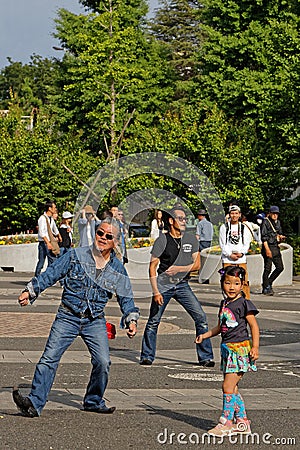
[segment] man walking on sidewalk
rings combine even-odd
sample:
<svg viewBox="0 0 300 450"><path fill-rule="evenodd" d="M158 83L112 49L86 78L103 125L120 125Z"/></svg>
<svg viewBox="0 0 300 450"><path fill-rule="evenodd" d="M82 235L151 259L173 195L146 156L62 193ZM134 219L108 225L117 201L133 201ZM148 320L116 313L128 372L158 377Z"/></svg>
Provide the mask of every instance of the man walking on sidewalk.
<svg viewBox="0 0 300 450"><path fill-rule="evenodd" d="M271 296L274 295L272 284L284 269L282 258L279 245L285 238L282 233L280 221L278 220L279 210L279 206L271 206L267 217L263 222L261 228L262 250L262 254L264 261L264 268L262 280L263 289L262 294ZM272 266L272 262L275 266L274 270L271 274Z"/></svg>
<svg viewBox="0 0 300 450"><path fill-rule="evenodd" d="M53 214L57 213L57 209L56 204L52 201L46 201L44 208L44 213L39 217L38 222L38 260L35 271L35 276L38 276L41 272L43 268L46 258L47 258L48 262L48 266L52 264L56 260L56 255L52 253L53 249L50 240L49 232L53 232L53 235L61 240L61 238L54 219L53 218ZM50 226L50 231L49 231L48 226Z"/></svg>

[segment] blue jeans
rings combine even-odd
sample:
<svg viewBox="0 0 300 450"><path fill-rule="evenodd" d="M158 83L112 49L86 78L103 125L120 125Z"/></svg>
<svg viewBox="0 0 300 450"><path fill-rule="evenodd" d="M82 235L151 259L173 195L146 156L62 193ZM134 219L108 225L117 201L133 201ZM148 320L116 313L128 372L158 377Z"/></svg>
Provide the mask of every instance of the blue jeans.
<svg viewBox="0 0 300 450"><path fill-rule="evenodd" d="M60 254L58 255L59 257L62 256L69 251L70 251L70 248L62 247L60 247Z"/></svg>
<svg viewBox="0 0 300 450"><path fill-rule="evenodd" d="M187 281L183 281L175 285L168 285L166 290L166 286L162 287L158 283L158 287L163 297L164 303L160 306L152 299L149 318L145 328L142 343L141 360L146 359L153 361L155 357L157 334L159 324L162 316L171 298L174 298L187 312L191 316L195 323L196 335L204 334L208 330L208 326L206 316L199 301L191 289ZM196 349L199 363L200 362L213 359L213 353L210 339L206 339L200 344L196 344Z"/></svg>
<svg viewBox="0 0 300 450"><path fill-rule="evenodd" d="M200 251L204 249L209 248L211 245L211 241L199 241L199 251Z"/></svg>
<svg viewBox="0 0 300 450"><path fill-rule="evenodd" d="M92 371L84 399L84 408L101 408L105 406L105 402L103 396L107 385L110 365L109 348L105 318L101 317L93 319L89 318L80 318L60 306L56 317L53 323L47 343L43 354L36 367L30 394L28 396L39 415L46 403L48 395L51 389L60 360L66 350L70 346L77 336L81 336L85 343L91 355Z"/></svg>
<svg viewBox="0 0 300 450"><path fill-rule="evenodd" d="M52 264L55 260L56 256L51 253L48 249L44 241L39 241L38 246L38 260L37 265L35 271L35 277L37 277L41 272L43 268L46 258L48 259L48 266Z"/></svg>

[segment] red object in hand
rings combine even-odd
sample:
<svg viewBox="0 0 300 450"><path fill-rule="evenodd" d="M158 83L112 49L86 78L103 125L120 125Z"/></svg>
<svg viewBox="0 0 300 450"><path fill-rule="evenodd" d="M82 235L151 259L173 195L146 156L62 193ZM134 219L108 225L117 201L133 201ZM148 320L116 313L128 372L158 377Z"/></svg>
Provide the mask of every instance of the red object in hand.
<svg viewBox="0 0 300 450"><path fill-rule="evenodd" d="M108 339L115 339L116 331L115 325L111 323L107 322L106 323L106 327L107 331Z"/></svg>

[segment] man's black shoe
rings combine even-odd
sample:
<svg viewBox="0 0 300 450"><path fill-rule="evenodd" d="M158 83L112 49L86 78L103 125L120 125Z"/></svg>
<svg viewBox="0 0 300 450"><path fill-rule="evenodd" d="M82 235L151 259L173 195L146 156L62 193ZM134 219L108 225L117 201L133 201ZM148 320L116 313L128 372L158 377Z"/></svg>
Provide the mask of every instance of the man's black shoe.
<svg viewBox="0 0 300 450"><path fill-rule="evenodd" d="M18 388L14 387L12 392L13 400L17 406L22 415L24 416L33 418L34 417L38 417L38 414L32 403L29 398L25 397L23 397Z"/></svg>
<svg viewBox="0 0 300 450"><path fill-rule="evenodd" d="M199 365L202 367L209 367L207 368L211 367L211 368L215 366L215 362L212 360L205 360L207 361L203 361L199 362Z"/></svg>
<svg viewBox="0 0 300 450"><path fill-rule="evenodd" d="M274 294L274 292L271 286L266 286L268 287L263 289L263 294L269 296L273 296Z"/></svg>
<svg viewBox="0 0 300 450"><path fill-rule="evenodd" d="M152 366L150 365L152 365L152 361L151 361L148 359L144 359L140 361L140 365Z"/></svg>
<svg viewBox="0 0 300 450"><path fill-rule="evenodd" d="M84 411L91 412L93 412L103 414L112 414L116 409L116 407L111 407L103 406L105 407L93 408L84 408Z"/></svg>

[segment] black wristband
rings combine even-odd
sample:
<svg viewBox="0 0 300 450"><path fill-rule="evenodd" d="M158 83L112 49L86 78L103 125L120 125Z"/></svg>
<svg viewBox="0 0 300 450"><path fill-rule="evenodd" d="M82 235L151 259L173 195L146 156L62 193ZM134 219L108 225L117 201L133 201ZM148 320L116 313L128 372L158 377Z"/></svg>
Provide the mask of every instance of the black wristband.
<svg viewBox="0 0 300 450"><path fill-rule="evenodd" d="M137 320L133 319L131 319L129 323L129 324L134 323L137 327Z"/></svg>

